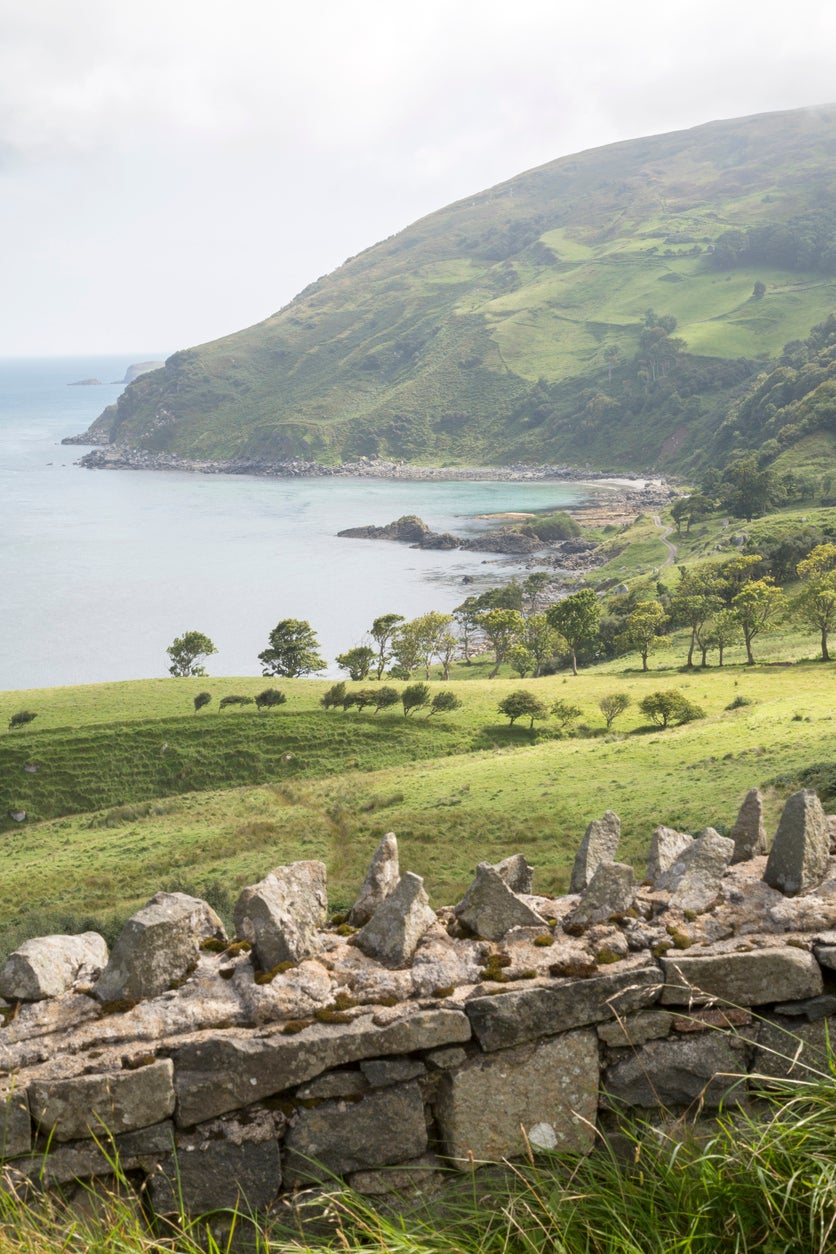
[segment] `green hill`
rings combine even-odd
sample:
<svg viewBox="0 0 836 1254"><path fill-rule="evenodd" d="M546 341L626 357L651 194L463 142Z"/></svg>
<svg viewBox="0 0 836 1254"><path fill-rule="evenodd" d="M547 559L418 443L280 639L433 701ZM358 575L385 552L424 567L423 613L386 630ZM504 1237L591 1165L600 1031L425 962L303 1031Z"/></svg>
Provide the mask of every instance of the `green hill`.
<svg viewBox="0 0 836 1254"><path fill-rule="evenodd" d="M836 105L709 123L691 130L620 143L557 160L434 213L359 255L305 289L286 307L253 328L171 356L163 370L140 376L94 425L98 438L126 446L209 459L279 460L297 455L327 462L372 455L446 464L565 461L609 468L698 467L714 433L758 373L774 367L784 344L802 340L836 308L836 216L831 197Z"/></svg>

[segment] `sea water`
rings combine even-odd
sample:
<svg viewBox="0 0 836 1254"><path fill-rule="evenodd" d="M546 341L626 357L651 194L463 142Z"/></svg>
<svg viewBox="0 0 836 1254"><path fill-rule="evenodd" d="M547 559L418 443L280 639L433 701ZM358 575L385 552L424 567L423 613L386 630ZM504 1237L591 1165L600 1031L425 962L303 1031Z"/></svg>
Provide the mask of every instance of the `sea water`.
<svg viewBox="0 0 836 1254"><path fill-rule="evenodd" d="M483 553L420 551L393 542L338 539L339 529L366 524L385 524L405 514L419 514L432 529L470 535L487 525L477 514L561 508L592 495L594 487L564 483L424 482L337 478L290 480L159 471L88 471L75 464L86 448L60 445L61 438L81 432L123 389L120 380L131 362L156 358L139 352L116 358L0 360L0 690L161 676L167 673L166 647L187 629L205 632L219 649L206 665L210 675L260 675L257 654L266 647L269 630L283 617L309 620L333 675L335 655L361 642L376 615L392 612L411 618L432 609L448 612L469 594L508 578L521 565ZM88 377L103 380L99 386L69 386Z"/></svg>

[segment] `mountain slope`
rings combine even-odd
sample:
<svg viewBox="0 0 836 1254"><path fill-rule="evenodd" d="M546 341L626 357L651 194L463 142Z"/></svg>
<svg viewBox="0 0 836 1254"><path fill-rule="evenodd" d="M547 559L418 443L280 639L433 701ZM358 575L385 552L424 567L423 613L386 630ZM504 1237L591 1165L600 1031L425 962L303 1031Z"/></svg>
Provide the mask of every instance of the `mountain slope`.
<svg viewBox="0 0 836 1254"><path fill-rule="evenodd" d="M432 214L311 284L284 309L252 328L171 357L163 370L139 377L93 427L97 436L118 444L205 458L308 456L324 461L375 454L421 461L496 463L515 458L630 466L696 464L738 387L774 358L787 341L803 338L836 307L836 214L830 204L836 143L836 106L711 123L692 130L621 143L560 159Z"/></svg>

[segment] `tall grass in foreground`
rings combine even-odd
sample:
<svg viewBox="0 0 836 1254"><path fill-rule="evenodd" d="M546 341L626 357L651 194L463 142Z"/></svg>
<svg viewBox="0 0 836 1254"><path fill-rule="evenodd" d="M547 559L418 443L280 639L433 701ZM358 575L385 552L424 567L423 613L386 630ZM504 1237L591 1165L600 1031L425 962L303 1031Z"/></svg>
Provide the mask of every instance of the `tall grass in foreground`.
<svg viewBox="0 0 836 1254"><path fill-rule="evenodd" d="M53 1199L16 1196L15 1190L0 1191L0 1250L5 1254L56 1254L75 1250L102 1254L194 1254L246 1250L256 1254L285 1251L376 1251L382 1254L750 1254L826 1254L836 1248L836 1083L832 1077L774 1083L751 1115L734 1108L721 1115L711 1140L699 1140L675 1123L666 1130L639 1121L618 1141L618 1153L604 1145L585 1159L542 1155L493 1174L456 1175L453 1190L425 1201L401 1217L383 1213L348 1190L331 1194L329 1235L306 1237L227 1213L190 1222L183 1217L153 1233L137 1203L121 1188L111 1192L93 1188L70 1208Z"/></svg>

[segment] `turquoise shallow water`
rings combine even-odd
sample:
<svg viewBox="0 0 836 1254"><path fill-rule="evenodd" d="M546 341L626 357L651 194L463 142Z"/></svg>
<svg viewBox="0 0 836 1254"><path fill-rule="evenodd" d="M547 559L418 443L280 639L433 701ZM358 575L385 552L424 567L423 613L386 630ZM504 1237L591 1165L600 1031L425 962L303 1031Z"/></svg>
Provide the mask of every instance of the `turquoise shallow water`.
<svg viewBox="0 0 836 1254"><path fill-rule="evenodd" d="M129 363L155 357L139 353L119 358L0 361L0 690L158 676L167 673L166 645L187 629L208 633L220 651L208 663L209 674L259 675L258 652L266 647L268 631L284 616L309 619L328 659L359 642L375 616L392 611L411 617L430 609L449 610L474 589L461 583L467 574L486 586L514 567L485 554L422 552L392 543L336 539L338 529L370 523L384 524L406 513L418 513L434 529L464 533L486 526L472 517L480 513L559 507L591 494L581 485L472 482L429 483L338 479L284 480L162 472L86 471L73 465L85 448L59 445L62 437L80 432L121 390L121 384L71 388L67 383L83 378L120 379Z"/></svg>

